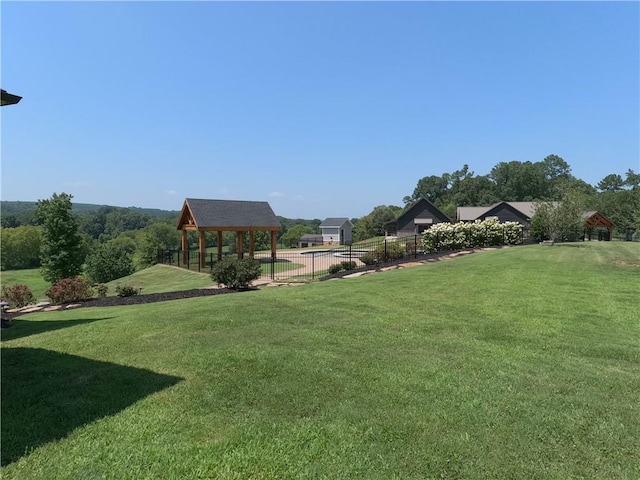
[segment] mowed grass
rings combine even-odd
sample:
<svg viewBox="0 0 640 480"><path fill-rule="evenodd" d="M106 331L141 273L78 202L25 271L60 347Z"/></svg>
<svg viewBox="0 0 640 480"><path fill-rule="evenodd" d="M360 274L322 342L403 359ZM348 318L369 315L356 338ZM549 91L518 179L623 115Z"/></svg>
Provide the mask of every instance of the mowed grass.
<svg viewBox="0 0 640 480"><path fill-rule="evenodd" d="M115 289L117 285L129 285L143 288L141 293L160 293L210 287L215 285L209 273L199 273L180 268L163 265L155 265L136 272L131 275L107 283L110 296L115 295ZM25 284L30 288L38 301L50 301L44 293L51 285L43 279L39 269L28 269L26 270L15 270L2 272L0 277L2 285Z"/></svg>
<svg viewBox="0 0 640 480"><path fill-rule="evenodd" d="M31 290L35 297L39 301L47 301L48 299L45 294L45 291L51 286L42 276L40 269L26 269L22 270L10 270L0 272L0 282L2 286L11 286L17 284L27 285Z"/></svg>
<svg viewBox="0 0 640 480"><path fill-rule="evenodd" d="M181 268L164 265L155 265L138 271L129 276L118 279L107 283L109 290L109 295L114 295L117 285L128 285L142 288L141 294L160 293L210 287L215 284L208 272L198 273Z"/></svg>
<svg viewBox="0 0 640 480"><path fill-rule="evenodd" d="M448 478L481 479L640 479L640 328L639 323L640 245L609 242L576 245L515 247L473 254L422 266L341 280L146 305L32 314L21 317L2 336L2 478L216 479L323 478L401 479ZM29 325L33 323L43 324L36 335Z"/></svg>

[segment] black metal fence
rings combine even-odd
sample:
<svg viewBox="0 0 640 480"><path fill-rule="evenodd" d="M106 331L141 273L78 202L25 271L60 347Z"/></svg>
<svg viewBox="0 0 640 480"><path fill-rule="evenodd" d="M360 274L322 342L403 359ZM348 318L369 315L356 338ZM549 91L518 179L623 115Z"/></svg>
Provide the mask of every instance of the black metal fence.
<svg viewBox="0 0 640 480"><path fill-rule="evenodd" d="M262 264L263 278L268 279L292 282L318 279L341 270L352 270L368 265L381 265L406 260L424 258L434 254L425 252L421 235L357 243L352 245L328 245L299 249L277 251L275 260L270 251L254 252L254 258L260 260ZM216 247L208 247L202 258L198 250L166 250L158 252L158 263L176 266L199 272L210 273L218 258ZM223 256L237 257L236 253L224 253Z"/></svg>

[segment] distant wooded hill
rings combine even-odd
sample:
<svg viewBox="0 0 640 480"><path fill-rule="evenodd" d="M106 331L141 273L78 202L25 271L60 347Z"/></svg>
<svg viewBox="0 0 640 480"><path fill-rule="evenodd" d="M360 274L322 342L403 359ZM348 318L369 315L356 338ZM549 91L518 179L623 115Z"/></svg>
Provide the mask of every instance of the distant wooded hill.
<svg viewBox="0 0 640 480"><path fill-rule="evenodd" d="M100 213L106 209L117 211L127 211L148 217L153 221L158 220L176 220L180 212L175 210L166 210L150 208L132 207L117 207L106 205L79 203L72 203L72 211L79 216L83 216ZM0 213L3 227L12 227L20 225L27 225L34 224L33 214L36 207L36 202L24 201L0 201ZM299 218L293 219L278 216L279 221L283 224L283 233L291 227L297 225L304 225L312 227L314 232L319 230L320 219L303 219Z"/></svg>
<svg viewBox="0 0 640 480"><path fill-rule="evenodd" d="M118 208L116 209L124 208L153 217L164 218L171 216L177 217L179 211L156 209L152 208L128 207L114 207L109 205L105 205L78 203L73 203L72 208L74 213L91 213L96 212L103 207ZM36 202L24 201L0 201L0 213L3 215L29 215L35 210Z"/></svg>

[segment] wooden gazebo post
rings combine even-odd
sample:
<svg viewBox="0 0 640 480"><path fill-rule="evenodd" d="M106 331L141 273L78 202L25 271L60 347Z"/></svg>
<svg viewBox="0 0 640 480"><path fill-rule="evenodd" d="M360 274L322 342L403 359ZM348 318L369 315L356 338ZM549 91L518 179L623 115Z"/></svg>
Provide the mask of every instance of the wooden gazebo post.
<svg viewBox="0 0 640 480"><path fill-rule="evenodd" d="M203 230L199 230L199 256L200 268L203 269L206 267L206 246L205 231Z"/></svg>
<svg viewBox="0 0 640 480"><path fill-rule="evenodd" d="M218 229L217 234L217 260L220 261L222 260L222 231Z"/></svg>
<svg viewBox="0 0 640 480"><path fill-rule="evenodd" d="M186 265L188 261L188 238L187 231L186 229L182 229L182 233L181 246L183 257L183 265Z"/></svg>
<svg viewBox="0 0 640 480"><path fill-rule="evenodd" d="M277 237L277 231L272 229L271 234L271 252L272 262L276 262L276 257Z"/></svg>
<svg viewBox="0 0 640 480"><path fill-rule="evenodd" d="M252 229L250 232L249 230L249 256L254 259L255 243L255 233Z"/></svg>
<svg viewBox="0 0 640 480"><path fill-rule="evenodd" d="M237 258L242 260L243 256L243 231L237 231Z"/></svg>

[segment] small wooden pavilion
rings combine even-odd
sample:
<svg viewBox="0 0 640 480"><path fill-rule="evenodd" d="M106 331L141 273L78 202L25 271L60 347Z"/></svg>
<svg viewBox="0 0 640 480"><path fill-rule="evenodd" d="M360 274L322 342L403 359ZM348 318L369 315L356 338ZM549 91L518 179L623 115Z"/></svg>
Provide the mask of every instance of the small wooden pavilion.
<svg viewBox="0 0 640 480"><path fill-rule="evenodd" d="M613 237L614 223L598 211L587 211L582 214L582 217L585 221L584 225L586 238L590 241L594 230L598 231L598 240L603 240L610 241ZM606 229L606 232L602 229Z"/></svg>
<svg viewBox="0 0 640 480"><path fill-rule="evenodd" d="M182 241L183 261L187 263L187 253L188 249L187 232L190 230L199 232L199 251L200 267L205 268L205 231L217 231L217 254L218 260L222 260L222 231L234 231L237 235L237 250L238 258L243 258L243 246L244 232L249 232L249 255L254 256L254 231L271 231L271 251L272 259L276 260L276 252L277 232L282 229L282 225L267 202L225 200L217 200L186 198L178 219L177 228L182 231Z"/></svg>

